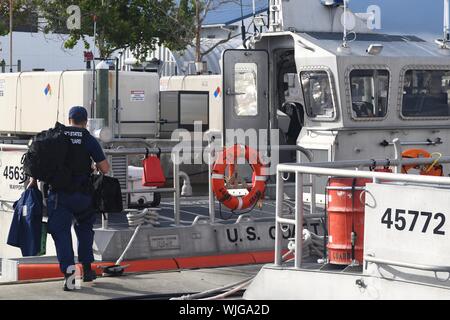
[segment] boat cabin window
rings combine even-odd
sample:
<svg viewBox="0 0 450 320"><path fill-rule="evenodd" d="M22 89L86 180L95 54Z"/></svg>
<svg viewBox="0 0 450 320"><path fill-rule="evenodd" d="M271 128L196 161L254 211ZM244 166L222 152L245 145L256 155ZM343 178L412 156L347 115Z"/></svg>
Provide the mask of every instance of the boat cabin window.
<svg viewBox="0 0 450 320"><path fill-rule="evenodd" d="M307 115L312 118L334 118L335 112L331 84L331 80L329 74L325 71L302 71L300 75Z"/></svg>
<svg viewBox="0 0 450 320"><path fill-rule="evenodd" d="M237 116L255 116L258 114L257 93L257 63L236 63L235 66L235 94L234 92L235 98L234 108Z"/></svg>
<svg viewBox="0 0 450 320"><path fill-rule="evenodd" d="M385 70L370 70L352 70L350 73L351 95L352 101L352 113L354 118L383 118L386 116L388 105L389 81L389 71Z"/></svg>
<svg viewBox="0 0 450 320"><path fill-rule="evenodd" d="M408 70L405 74L404 81L402 111L402 116L407 117L446 117L450 116L450 105L449 101L450 87L450 71L442 70Z"/></svg>

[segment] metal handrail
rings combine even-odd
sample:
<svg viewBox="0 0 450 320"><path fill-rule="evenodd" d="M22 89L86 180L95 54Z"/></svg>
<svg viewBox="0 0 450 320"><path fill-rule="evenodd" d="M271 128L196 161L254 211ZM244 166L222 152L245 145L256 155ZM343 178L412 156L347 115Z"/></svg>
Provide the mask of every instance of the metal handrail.
<svg viewBox="0 0 450 320"><path fill-rule="evenodd" d="M302 165L293 166L289 164L279 164L277 170L280 172L293 172L300 175L309 174L327 176L346 177L361 178L385 180L407 182L412 182L432 184L450 185L450 177L427 176L402 174L380 172L364 171L359 171L344 169L330 168L310 167ZM431 160L430 164L435 160ZM404 164L406 164L405 160Z"/></svg>
<svg viewBox="0 0 450 320"><path fill-rule="evenodd" d="M366 263L371 263L384 265L388 265L402 267L419 270L425 271L440 272L449 272L450 274L450 266L428 265L419 264L413 263L402 262L384 259L376 258L374 256L370 255L364 255L364 259Z"/></svg>
<svg viewBox="0 0 450 320"><path fill-rule="evenodd" d="M157 148L153 147L151 148L127 148L105 149L104 151L106 155L139 155L148 153L151 154L168 153L172 153L174 147L165 147ZM312 161L313 159L312 153L308 150L299 146L293 145L276 145L278 146L264 147L258 147L259 151L275 150L282 151L297 151L302 152L306 156L309 161ZM208 149L214 148L214 144L203 147L193 147L189 150L194 153L200 152L204 152L206 147Z"/></svg>
<svg viewBox="0 0 450 320"><path fill-rule="evenodd" d="M371 167L375 165L381 166L419 165L433 164L437 158L419 158L417 159L403 159L363 160L341 161L321 163L295 164L278 164L277 169L276 210L275 255L275 266L281 266L282 262L282 224L291 224L295 225L296 230L302 230L304 217L304 212L303 191L305 186L303 180L303 175L311 175L362 178L372 179L374 183L378 183L382 180L392 182L396 181L413 183L436 184L450 186L450 177L444 177L411 175L396 173L379 172L356 170L342 169L345 168L354 168ZM284 186L283 173L287 172L295 173L295 219L286 219L282 217L283 210ZM302 261L302 250L303 245L302 232L296 232L295 237L295 247L294 268L300 268ZM431 271L439 271L450 272L450 268L439 268L439 266L432 266ZM443 157L439 158L439 163L450 163L450 157ZM419 265L410 264L407 266L422 267L428 267Z"/></svg>
<svg viewBox="0 0 450 320"><path fill-rule="evenodd" d="M144 189L128 190L130 189L125 190L121 190L122 194L138 194L157 193L172 193L176 191L176 189L174 188L147 188L149 189Z"/></svg>
<svg viewBox="0 0 450 320"><path fill-rule="evenodd" d="M278 217L276 219L278 223L283 224L295 225L296 222L295 219L291 219Z"/></svg>
<svg viewBox="0 0 450 320"><path fill-rule="evenodd" d="M418 146L422 145L431 146L439 145L443 143L441 138L437 138L434 140L428 139L425 141L403 141L401 142L401 146ZM382 146L387 146L394 145L394 142L389 142L385 140L384 140L379 144Z"/></svg>
<svg viewBox="0 0 450 320"><path fill-rule="evenodd" d="M326 162L316 162L312 163L292 164L291 163L285 164L280 164L280 166L283 166L283 172L295 172L295 169L289 169L289 167L296 167L300 166L305 167L310 167L333 168L337 169L350 168L365 167L378 166L382 167L389 166L396 166L400 163L400 159L369 159L365 160L349 160ZM450 163L450 156L443 156L445 157L417 158L405 158L401 159L401 164L406 165L422 165L431 164L437 160L441 163Z"/></svg>
<svg viewBox="0 0 450 320"><path fill-rule="evenodd" d="M179 177L179 162L177 158L177 152L173 153L173 147L166 147L158 148L154 147L142 148L124 148L109 149L104 149L104 153L108 156L127 155L158 154L163 153L172 155L176 161L173 161L173 172L174 177ZM151 189L127 190L122 190L122 193L127 194L137 194L153 192L166 193L174 193L174 220L176 225L180 224L180 188L179 178L174 180L173 188L159 188ZM302 147L295 145L275 145L262 148L260 151L266 150L293 151L298 151L303 153L309 161L313 161L313 156L312 152ZM209 192L209 200L210 222L214 224L215 218L215 200L211 186L211 181L209 181L210 185ZM0 144L0 151L16 151L26 151L29 147L25 145ZM204 152L205 148L209 151L210 160L211 159L215 150L216 145L212 142L207 146L190 148L192 153ZM311 212L315 211L314 188L313 180L308 184L311 188L312 199ZM129 139L123 141L119 139L112 142L137 142L144 143L149 146L145 140L135 139ZM209 166L210 173L212 169L212 164L210 161Z"/></svg>
<svg viewBox="0 0 450 320"><path fill-rule="evenodd" d="M12 144L0 144L0 151L24 151L28 150L28 145L22 145L16 144L18 145Z"/></svg>
<svg viewBox="0 0 450 320"><path fill-rule="evenodd" d="M328 186L327 185L326 190L336 190L340 191L355 190L364 190L367 188L363 187L348 187L332 186Z"/></svg>
<svg viewBox="0 0 450 320"><path fill-rule="evenodd" d="M154 148L127 148L105 149L104 151L107 156L120 155L140 155L148 153L149 154L172 154L173 157L177 157L177 153L173 151L173 147L168 147ZM174 218L176 226L180 224L180 205L179 200L180 186L179 179L174 179L174 184L173 188L142 190L125 190L124 193L167 192L165 193L174 192ZM266 148L261 148L260 152L267 149L285 151L289 150L302 152L310 162L314 158L311 152L299 146L293 145L281 145L279 146L273 146ZM211 175L213 163L212 162L217 145L212 141L209 145L200 147L194 147L189 150L193 153L203 152L208 149L208 161L209 175ZM213 193L211 180L209 180L209 216L211 224L215 222L215 198ZM179 177L179 162L178 159L173 162L173 177ZM315 211L315 202L314 197L311 200L311 212ZM313 180L311 179L310 185L312 190L311 194L315 196Z"/></svg>
<svg viewBox="0 0 450 320"><path fill-rule="evenodd" d="M126 148L108 149L104 149L105 155L145 155L148 151L148 154L153 154L155 155L160 153L164 154L168 153L172 153L173 149L172 147L166 147L158 148L152 147L154 148ZM193 152L201 152L205 149L201 148L191 148L192 153Z"/></svg>

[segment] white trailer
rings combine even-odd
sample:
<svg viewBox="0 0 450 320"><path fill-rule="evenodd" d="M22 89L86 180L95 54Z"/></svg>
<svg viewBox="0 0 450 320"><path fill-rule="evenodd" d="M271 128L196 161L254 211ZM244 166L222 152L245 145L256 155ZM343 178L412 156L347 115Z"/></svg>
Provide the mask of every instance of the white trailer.
<svg viewBox="0 0 450 320"><path fill-rule="evenodd" d="M159 99L159 77L156 73L120 72L118 92L119 100L118 111L116 101L116 77L113 71L99 70L97 86L97 107L93 115L91 110L93 95L92 72L86 71L30 72L0 74L0 108L2 116L0 118L0 133L21 136L33 135L54 125L57 120L63 124L68 122L68 112L71 107L77 105L87 107L90 118L104 118L105 122L115 134L124 137L151 137L156 136Z"/></svg>
<svg viewBox="0 0 450 320"><path fill-rule="evenodd" d="M223 131L223 96L222 75L189 75L187 76L182 76L162 77L160 81L161 96L160 119L168 120L167 124L162 123L160 129L161 133L170 132L175 128L180 126L183 122L193 124L191 120L204 121L207 126L206 130L215 131ZM184 105L181 97L181 104L177 104L180 110L173 108L172 97L178 92L187 95L198 95L198 100L199 104L195 107L186 103ZM183 113L191 115L190 120L182 117ZM181 119L177 118L180 113Z"/></svg>

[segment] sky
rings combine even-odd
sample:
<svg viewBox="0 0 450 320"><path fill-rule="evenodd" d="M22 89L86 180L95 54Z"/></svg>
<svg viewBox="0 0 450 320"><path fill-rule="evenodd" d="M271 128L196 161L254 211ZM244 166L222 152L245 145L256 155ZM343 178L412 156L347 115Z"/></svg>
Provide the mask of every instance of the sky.
<svg viewBox="0 0 450 320"><path fill-rule="evenodd" d="M350 7L355 12L366 12L369 5L373 4L380 6L381 14L382 32L407 34L420 36L428 40L433 40L442 36L443 20L443 6L444 0L350 0ZM49 70L56 70L68 68L75 69L85 67L82 59L83 49L81 45L74 50L65 51L61 49L61 41L40 35L23 33L15 33L15 60L20 57L23 62L24 70L40 67ZM240 6L235 2L221 7L207 17L206 22L211 23L223 23L234 19L240 16ZM0 60L8 57L8 37L0 37L0 42L4 52L0 52ZM252 0L243 0L244 15L252 13ZM255 0L257 9L265 8L268 2L267 0ZM290 0L302 2L302 0Z"/></svg>
<svg viewBox="0 0 450 320"><path fill-rule="evenodd" d="M369 5L378 5L381 10L381 15L382 31L392 33L407 33L416 35L437 34L441 35L443 31L443 14L444 0L350 0L350 8L355 12L366 12Z"/></svg>
<svg viewBox="0 0 450 320"><path fill-rule="evenodd" d="M417 35L441 35L443 27L443 12L444 0L349 0L350 8L355 12L366 12L369 5L378 5L381 10L382 32L395 33L407 33ZM239 1L235 1L221 6L214 11L208 14L205 23L214 24L224 23L240 16L240 10ZM252 0L242 0L244 14L251 14L252 10ZM255 0L257 10L263 8L267 8L268 0ZM292 0L300 2L304 0ZM221 0L214 0L217 2Z"/></svg>
<svg viewBox="0 0 450 320"><path fill-rule="evenodd" d="M219 5L216 4L216 7L214 11L210 11L206 16L205 21L206 24L216 24L225 23L236 19L241 16L240 0L230 0L230 2ZM253 0L242 0L242 12L244 16L252 14L253 10ZM263 9L267 8L268 0L255 0L255 8L257 12ZM220 2L220 0L215 0L216 3ZM302 1L300 0L294 0L297 1Z"/></svg>
<svg viewBox="0 0 450 320"><path fill-rule="evenodd" d="M83 60L83 56L84 48L81 42L72 50L64 49L62 40L60 36L21 32L13 32L13 51L14 63L16 63L17 59L21 59L22 63L22 70L31 70L34 68L43 68L49 71L68 69L81 69L85 67ZM5 59L9 64L9 36L0 37L0 46L3 50L0 51L0 60Z"/></svg>

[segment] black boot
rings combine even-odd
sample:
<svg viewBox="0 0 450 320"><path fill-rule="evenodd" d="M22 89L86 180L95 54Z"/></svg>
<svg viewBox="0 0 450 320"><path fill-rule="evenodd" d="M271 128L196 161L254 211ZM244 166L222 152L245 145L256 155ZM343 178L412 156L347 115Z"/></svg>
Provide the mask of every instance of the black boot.
<svg viewBox="0 0 450 320"><path fill-rule="evenodd" d="M94 281L97 277L95 272L91 269L91 265L90 263L88 264L83 264L83 282L90 282Z"/></svg>
<svg viewBox="0 0 450 320"><path fill-rule="evenodd" d="M75 272L71 272L73 273L65 273L64 276L63 290L66 291L71 291L75 290Z"/></svg>

